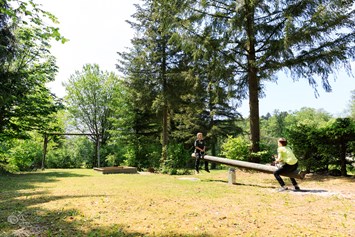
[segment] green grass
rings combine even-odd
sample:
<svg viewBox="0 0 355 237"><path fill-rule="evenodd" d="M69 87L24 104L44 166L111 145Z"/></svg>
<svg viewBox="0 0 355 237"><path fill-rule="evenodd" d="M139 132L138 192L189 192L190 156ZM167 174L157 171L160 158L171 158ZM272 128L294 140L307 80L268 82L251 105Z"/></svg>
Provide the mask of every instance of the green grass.
<svg viewBox="0 0 355 237"><path fill-rule="evenodd" d="M278 185L273 176L268 174L237 171L237 185L228 185L228 170L221 170L189 176L173 176L157 174L118 174L104 175L93 170L81 169L66 170L50 170L4 176L0 176L0 236L89 236L189 236L193 237L212 236L355 236L355 199L354 178L341 178L314 176L300 182L301 187L308 192L300 193L290 192L280 193L274 192Z"/></svg>

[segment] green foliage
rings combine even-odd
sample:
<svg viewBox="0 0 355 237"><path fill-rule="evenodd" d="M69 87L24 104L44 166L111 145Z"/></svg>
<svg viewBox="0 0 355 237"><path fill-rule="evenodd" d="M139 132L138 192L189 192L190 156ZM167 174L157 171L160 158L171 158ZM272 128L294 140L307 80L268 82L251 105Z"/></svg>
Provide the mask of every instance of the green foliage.
<svg viewBox="0 0 355 237"><path fill-rule="evenodd" d="M325 111L308 108L304 108L299 111L289 115L286 119L287 123L286 136L288 139L291 147L292 147L295 154L299 159L301 164L305 167L307 171L322 169L326 169L332 156L330 156L323 147L323 153L321 150L321 144L322 138L320 137L319 130L332 118L330 114L325 112Z"/></svg>
<svg viewBox="0 0 355 237"><path fill-rule="evenodd" d="M320 131L322 138L321 142L327 146L333 146L334 154L339 158L336 164L340 166L341 174L346 177L347 173L347 167L348 163L351 167L351 162L347 161L347 157L354 157L355 151L352 146L355 141L355 121L350 118L338 118L331 121Z"/></svg>
<svg viewBox="0 0 355 237"><path fill-rule="evenodd" d="M169 144L167 154L168 152L168 158L161 165L160 169L162 173L175 174L180 174L182 173L177 170L181 169L185 169L189 167L189 164L192 159L191 158L191 152L185 149L183 144L177 143L172 143L174 144Z"/></svg>
<svg viewBox="0 0 355 237"><path fill-rule="evenodd" d="M295 154L308 171L314 170L315 167L324 168L324 166L318 161L318 153L317 144L319 140L317 136L316 128L312 125L302 124L297 125L289 126L287 138L291 147L292 147Z"/></svg>
<svg viewBox="0 0 355 237"><path fill-rule="evenodd" d="M112 128L112 124L109 120L112 114L109 104L117 84L118 78L114 73L102 72L97 64L92 65L88 64L83 66L82 71L76 71L65 85L67 93L65 99L68 105L68 109L73 117L73 122L77 129L83 132L89 132L97 134L101 134L101 143L106 144L109 135L108 130Z"/></svg>
<svg viewBox="0 0 355 237"><path fill-rule="evenodd" d="M350 118L339 118L335 119L328 113L322 110L317 110L310 108L302 108L302 110L287 114L282 120L283 128L283 132L273 132L270 128L275 127L275 123L280 114L277 110L274 115L267 118L263 118L262 129L264 136L263 140L272 145L272 140L276 144L277 138L282 136L287 138L291 147L298 158L301 166L305 168L309 172L320 171L327 172L334 168L341 170L342 175L346 175L347 170L352 169L350 160L354 158L354 120Z"/></svg>
<svg viewBox="0 0 355 237"><path fill-rule="evenodd" d="M118 165L117 158L114 156L116 155L110 154L106 156L106 160L105 160L107 165L110 166L116 166Z"/></svg>
<svg viewBox="0 0 355 237"><path fill-rule="evenodd" d="M8 164L8 152L10 148L11 150L13 140L7 139L9 140L3 141L0 140L0 174L4 173L8 173L10 170L10 168Z"/></svg>
<svg viewBox="0 0 355 237"><path fill-rule="evenodd" d="M328 78L340 68L351 69L351 63L354 58L354 35L355 24L353 6L353 1L334 1L330 0L322 1L241 1L229 0L223 1L205 0L203 1L190 1L192 11L184 18L191 21L189 31L200 37L211 46L215 44L220 46L208 48L211 55L216 55L230 70L231 77L236 81L232 84L237 91L237 95L241 97L249 96L250 112L250 126L252 145L251 149L256 153L259 149L260 140L259 117L259 106L258 99L264 95L264 81L276 81L278 72L285 71L295 80L306 79L316 92L319 83L327 91L332 91ZM200 45L194 47L200 49ZM196 50L200 55L201 51Z"/></svg>
<svg viewBox="0 0 355 237"><path fill-rule="evenodd" d="M51 119L51 115L57 111L61 106L61 102L53 96L46 87L46 83L52 81L57 70L54 57L50 53L50 40L54 39L66 41L60 35L57 28L52 27L48 23L44 23L44 19L48 18L55 22L55 17L49 13L40 9L39 5L30 0L28 4L24 2L17 2L20 4L7 4L8 1L2 1L0 8L1 13L0 22L1 27L0 56L0 78L1 82L0 93L0 127L1 139L17 137L22 138L26 136L26 132L34 129L41 130L49 129L46 125Z"/></svg>
<svg viewBox="0 0 355 237"><path fill-rule="evenodd" d="M51 168L73 168L92 167L94 162L94 154L93 143L86 137L72 137L65 140L61 146L56 148L54 147L48 149L46 167Z"/></svg>
<svg viewBox="0 0 355 237"><path fill-rule="evenodd" d="M259 163L271 163L272 161L272 156L270 151L266 150L263 150L255 153L254 152L250 153L250 158L248 159L252 162Z"/></svg>
<svg viewBox="0 0 355 237"><path fill-rule="evenodd" d="M35 132L31 132L26 135L31 139L9 139L5 141L0 142L0 170L8 172L27 171L34 169L40 168L43 155L43 143L42 136Z"/></svg>
<svg viewBox="0 0 355 237"><path fill-rule="evenodd" d="M350 93L352 93L351 96L350 102L349 103L350 117L354 120L355 120L355 90L354 90Z"/></svg>
<svg viewBox="0 0 355 237"><path fill-rule="evenodd" d="M43 135L37 131L23 133L24 139L14 138L10 139L7 135L1 142L0 138L0 169L11 172L20 171L25 171L34 169L42 167L43 149ZM43 118L43 122L47 122L43 129L47 128L47 132L53 131L57 131L63 129L62 119L63 113L57 113L50 116ZM47 150L51 151L61 145L62 141L59 136L54 136L49 139L47 146Z"/></svg>
<svg viewBox="0 0 355 237"><path fill-rule="evenodd" d="M316 91L318 75L325 90L330 91L328 77L342 65L349 66L349 59L354 59L353 46L354 12L350 12L350 2L318 1L279 1L275 5L273 1L245 2L241 4L232 0L218 2L210 0L198 1L157 1L145 0L134 15L135 21L130 23L137 33L128 52L120 54L118 69L126 76L121 80L115 74L101 71L98 65L85 65L82 71L75 71L66 86L68 94L67 103L77 130L101 134L101 155L102 165L128 164L142 169L152 167L174 174L189 165L190 155L188 149L196 132L201 131L205 134L212 154L218 153L220 142L229 135L222 147L222 154L229 158L262 162L269 162L275 147L277 137L285 136L304 166L311 170L340 166L344 169L344 159L338 156L353 157L354 143L348 136L352 136L352 121L342 120L332 121L329 114L306 108L294 113L276 111L274 115L262 119L261 143L258 141L259 123L257 98L263 95L263 81L276 80L275 73L287 69L293 79L306 78ZM55 16L42 10L30 0L28 4L21 3L16 9L11 8L6 1L2 1L0 19L1 28L0 35L0 140L10 137L21 137L34 138L27 130L52 131L64 130L64 125L56 122L57 112L62 103L50 94L44 85L53 79L57 70L54 59L50 54L49 40L53 39L65 41L56 28L43 24L43 19L48 18L55 22ZM50 167L93 167L96 161L93 142L86 138L62 140L54 137L51 142L47 162ZM1 142L0 169L24 170L32 162L38 162L40 142L19 140ZM251 115L250 142L238 135L243 132L237 125L239 101L250 95Z"/></svg>
<svg viewBox="0 0 355 237"><path fill-rule="evenodd" d="M153 132L159 137L161 133L161 150L162 160L167 159L167 150L162 148L168 145L169 135L170 137L169 128L174 126L172 119L175 114L180 112L179 109L182 102L182 97L190 92L190 87L184 77L188 67L185 62L188 56L179 48L179 44L176 44L177 30L179 26L179 21L177 17L182 14L185 7L184 1L151 1L147 0L140 6L137 5L137 12L133 15L135 22L130 24L137 32L136 36L132 41L133 46L128 53L120 53L120 60L119 67L127 76L127 83L134 98L133 103L135 109L134 124L134 128L137 133L146 132L148 129L150 136Z"/></svg>
<svg viewBox="0 0 355 237"><path fill-rule="evenodd" d="M233 75L225 67L225 61L221 61L219 55L214 53L219 46L218 41L211 45L201 37L192 34L186 27L190 28L189 21L183 18L191 13L186 1L152 1L146 0L143 4L137 7L137 12L133 15L135 21L129 23L137 32L136 37L132 41L133 47L126 53L119 53L119 69L126 75L125 79L130 97L133 115L131 119L134 131L140 134L155 134L161 137L161 147L162 161L169 159L168 149L164 149L171 142L191 143L190 138L199 131L203 131L211 141L211 151L213 152L217 149L215 145L220 137L224 138L228 134L236 134L237 129L234 123L238 115L229 100L235 96L233 88Z"/></svg>
<svg viewBox="0 0 355 237"><path fill-rule="evenodd" d="M276 139L272 141L274 142L272 143L266 142L262 140L260 145L261 151L260 151L256 153L252 153L250 154L251 158L251 160L254 160L258 162L256 163L261 163L265 164L267 163L269 164L273 162L274 160L274 158L273 157L277 150L277 146Z"/></svg>
<svg viewBox="0 0 355 237"><path fill-rule="evenodd" d="M71 117L74 127L78 130L84 133L92 133L91 138L95 144L100 140L100 146L104 147L106 146L111 135L109 131L114 129L112 119L114 116L111 101L118 89L119 83L119 79L114 73L100 70L99 65L95 64L92 65L88 64L83 66L82 71L77 71L73 74L65 85L67 93L65 100L67 103L68 109L72 117ZM104 155L100 161L105 161ZM98 157L96 157L97 163L98 161ZM100 165L96 163L94 166Z"/></svg>
<svg viewBox="0 0 355 237"><path fill-rule="evenodd" d="M125 145L125 149L123 151L123 156L125 159L124 163L127 165L136 167L139 169L148 168L152 167L153 168L159 168L160 164L161 154L161 146L159 141L155 139L150 138L146 138L143 136L139 136L138 138Z"/></svg>
<svg viewBox="0 0 355 237"><path fill-rule="evenodd" d="M250 142L244 138L240 136L235 138L230 136L226 139L226 140L222 145L222 155L229 159L242 160L247 161L249 158L249 156Z"/></svg>
<svg viewBox="0 0 355 237"><path fill-rule="evenodd" d="M270 114L270 117L261 119L261 125L262 127L261 132L262 136L275 137L285 137L286 135L286 131L287 123L286 118L289 114L286 112L281 112L277 110L275 110L272 116Z"/></svg>
<svg viewBox="0 0 355 237"><path fill-rule="evenodd" d="M33 165L38 168L40 167L41 161L43 155L42 148L42 144L32 140L16 140L12 149L10 149L9 154L10 157L8 161L11 171L25 171L30 170Z"/></svg>
<svg viewBox="0 0 355 237"><path fill-rule="evenodd" d="M222 152L222 156L225 156L226 158L240 160L253 162L260 163L272 163L272 154L274 154L276 150L272 145L262 143L260 146L263 151L255 152L251 152L250 149L251 144L249 140L241 136L235 137L229 136L224 142L221 146Z"/></svg>
<svg viewBox="0 0 355 237"><path fill-rule="evenodd" d="M126 146L125 152L124 152L123 156L125 159L125 164L129 166L135 166L136 162L135 163L136 159L136 153L134 147L130 146Z"/></svg>
<svg viewBox="0 0 355 237"><path fill-rule="evenodd" d="M115 142L110 142L110 143L103 146L100 146L100 155L102 162L101 161L101 166L114 166L123 165L126 163L125 160L125 154L128 148L128 144L123 143L122 139L121 141L115 139Z"/></svg>
<svg viewBox="0 0 355 237"><path fill-rule="evenodd" d="M49 153L48 151L46 164L48 168L73 168L72 158L70 155L68 150L66 149L57 149L50 152Z"/></svg>

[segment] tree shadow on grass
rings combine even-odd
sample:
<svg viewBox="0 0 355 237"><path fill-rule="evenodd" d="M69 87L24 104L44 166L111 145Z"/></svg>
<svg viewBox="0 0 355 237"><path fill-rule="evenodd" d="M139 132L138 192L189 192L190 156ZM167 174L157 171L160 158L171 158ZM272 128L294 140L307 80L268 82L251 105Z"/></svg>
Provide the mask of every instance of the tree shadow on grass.
<svg viewBox="0 0 355 237"><path fill-rule="evenodd" d="M192 234L186 235L169 231L157 235L153 229L147 229L142 232L135 231L133 226L121 223L117 223L110 225L103 225L97 224L96 219L102 217L99 213L95 216L85 216L79 209L71 208L72 209L65 208L65 205L59 206L54 210L46 208L40 205L66 199L70 200L74 199L79 203L82 198L100 198L110 196L105 194L101 195L52 195L50 191L42 188L38 189L38 183L55 183L60 178L85 177L89 175L78 174L74 172L50 171L42 172L15 174L0 177L0 237L36 236L40 237L45 236L71 236L93 237L106 236L119 237L126 236L130 237L143 236L170 236L211 237L207 234L194 235ZM162 230L156 230L157 233ZM90 205L86 208L90 209Z"/></svg>
<svg viewBox="0 0 355 237"><path fill-rule="evenodd" d="M14 174L0 175L0 195L2 191L12 191L22 189L31 189L35 187L34 183L43 183L56 182L58 178L82 177L84 177L88 175L73 173L75 172L65 172L57 170L46 171L42 172L40 171L34 172L30 172Z"/></svg>
<svg viewBox="0 0 355 237"><path fill-rule="evenodd" d="M0 175L0 229L16 227L9 223L8 218L19 218L24 217L18 213L28 213L32 205L44 203L65 197L56 197L50 195L49 191L37 190L39 183L55 183L59 178L80 177L86 176L87 175L77 174L73 172L65 172L59 170L39 172L30 172L14 174ZM12 236L34 236L32 235L26 235L20 232ZM27 221L22 221L21 223L20 229L24 227L24 225L28 224ZM7 232L6 234L0 232L0 235L9 236Z"/></svg>
<svg viewBox="0 0 355 237"><path fill-rule="evenodd" d="M160 233L145 231L140 232L133 230L132 226L119 223L103 226L94 222L93 218L85 218L77 209L70 209L59 211L49 211L45 209L37 208L38 209L30 208L20 212L14 212L6 218L5 222L0 224L0 237L5 237L34 236L39 237L50 236L91 237L104 237L108 236L115 237L121 237L125 236L130 237L166 236L173 237L175 236L185 237L212 237L212 235L206 234L184 234L170 231Z"/></svg>
<svg viewBox="0 0 355 237"><path fill-rule="evenodd" d="M77 174L72 172L52 171L47 171L45 172L35 172L27 173L11 174L0 176L0 216L5 213L7 216L12 211L18 211L24 209L28 206L47 202L57 198L58 197L51 197L48 191L42 191L36 190L39 183L53 183L59 180L57 178L83 177L87 175ZM40 199L32 198L33 196L40 197Z"/></svg>

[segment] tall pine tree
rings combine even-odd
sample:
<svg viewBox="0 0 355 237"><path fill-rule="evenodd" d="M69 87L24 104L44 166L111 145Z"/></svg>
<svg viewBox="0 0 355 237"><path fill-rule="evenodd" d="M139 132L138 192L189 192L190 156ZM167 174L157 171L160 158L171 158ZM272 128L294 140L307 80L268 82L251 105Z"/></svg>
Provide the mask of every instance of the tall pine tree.
<svg viewBox="0 0 355 237"><path fill-rule="evenodd" d="M299 0L295 1L283 0L274 1L232 0L221 1L205 0L196 3L192 1L193 7L197 21L194 25L197 33L201 32L201 28L207 28L213 30L216 37L223 40L223 49L218 53L229 61L226 65L232 68L237 81L236 87L241 97L247 92L249 96L250 122L252 146L251 150L255 152L259 151L260 134L259 121L259 99L263 94L263 83L268 80L277 81L277 72L284 71L289 72L293 79L305 78L316 91L318 84L317 80L320 76L320 82L326 91L331 91L329 76L345 65L345 69L350 69L350 61L354 59L354 1L307 1Z"/></svg>
<svg viewBox="0 0 355 237"><path fill-rule="evenodd" d="M139 117L135 117L142 126L140 127L136 126L137 132L154 133L161 135L162 155L162 161L167 160L167 149L174 110L178 107L176 104L180 103L181 93L184 93L185 84L183 76L183 72L186 68L184 57L186 56L174 42L174 36L179 26L177 21L179 14L183 13L184 5L184 1L178 0L173 1L161 0L157 1L147 0L141 6L137 5L137 11L132 17L136 20L130 23L132 28L136 30L136 36L132 41L133 46L128 53L119 53L120 57L118 68L126 75L126 82L130 87L131 91L135 96L135 103Z"/></svg>

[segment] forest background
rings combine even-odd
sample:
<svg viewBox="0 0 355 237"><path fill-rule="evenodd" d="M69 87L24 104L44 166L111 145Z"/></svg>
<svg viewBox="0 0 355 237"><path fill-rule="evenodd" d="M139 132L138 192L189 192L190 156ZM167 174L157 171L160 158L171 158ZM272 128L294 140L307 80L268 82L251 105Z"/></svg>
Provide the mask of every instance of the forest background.
<svg viewBox="0 0 355 237"><path fill-rule="evenodd" d="M98 64L87 64L71 75L65 85L67 96L62 100L54 96L45 85L53 80L58 70L55 59L50 51L50 43L52 39L65 43L67 39L60 34L58 27L47 25L48 19L54 23L58 20L32 1L7 1L1 0L1 57L0 171L7 172L28 170L42 165L43 153L43 141L45 134L78 132L96 134L87 137L49 136L48 151L44 166L54 168L67 168L122 165L136 166L141 170L151 168L169 174L188 173L193 163L191 156L196 133L200 131L205 134L209 154L255 162L270 163L276 150L276 138L287 137L303 168L310 172L319 171L342 175L350 174L354 171L355 109L355 91L351 96L347 113L342 117L335 117L325 111L306 107L296 111L273 111L260 117L258 100L264 95L264 82L278 80L276 72L285 71L295 80L306 79L317 94L317 84L321 84L326 91L330 91L329 75L344 67L350 73L354 55L354 20L353 1L323 1L280 1L278 6L267 1L253 2L226 1L222 3L217 1L143 1L137 8L130 25L136 32L131 48L118 54L117 68L123 75L101 70ZM245 119L238 111L241 101L249 98L250 116Z"/></svg>

